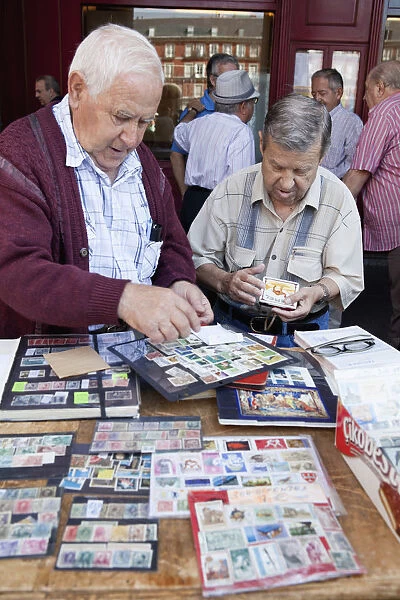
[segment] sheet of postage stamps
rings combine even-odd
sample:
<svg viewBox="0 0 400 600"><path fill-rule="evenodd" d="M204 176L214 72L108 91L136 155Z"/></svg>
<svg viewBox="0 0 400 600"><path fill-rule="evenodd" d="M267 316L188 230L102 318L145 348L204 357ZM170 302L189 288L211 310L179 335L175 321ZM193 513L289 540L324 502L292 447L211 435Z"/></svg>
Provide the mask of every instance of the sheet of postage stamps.
<svg viewBox="0 0 400 600"><path fill-rule="evenodd" d="M40 487L4 488L0 489L0 558L27 557L42 556L53 553L59 519L61 498L56 486Z"/></svg>
<svg viewBox="0 0 400 600"><path fill-rule="evenodd" d="M124 452L89 454L89 444L81 444L73 447L69 471L60 484L66 492L80 492L112 495L116 493L126 495L148 495L150 486L151 453L136 453Z"/></svg>
<svg viewBox="0 0 400 600"><path fill-rule="evenodd" d="M163 451L173 451L182 450L197 451L202 448L202 430L200 417L142 417L137 419L97 421L93 438L90 448L90 453L109 452L142 452L147 453Z"/></svg>
<svg viewBox="0 0 400 600"><path fill-rule="evenodd" d="M140 500L130 501L118 498L75 497L72 503L70 513L67 524L63 532L62 541L56 563L56 569L83 570L118 570L125 569L145 571L156 570L157 566L158 542L158 520L148 518L148 503Z"/></svg>
<svg viewBox="0 0 400 600"><path fill-rule="evenodd" d="M276 503L265 501L269 494L260 487L249 490L190 491L189 496L190 512L198 562L202 580L203 595L207 596L271 588L284 585L297 584L361 573L365 572L331 508L327 502L305 501L288 501Z"/></svg>
<svg viewBox="0 0 400 600"><path fill-rule="evenodd" d="M150 516L167 518L189 517L188 492L195 489L227 489L234 490L258 488L262 486L264 490L268 490L269 501L288 499L292 501L329 501L338 513L343 508L337 498L332 483L326 474L310 436L261 436L241 437L234 436L227 438L204 438L204 449L200 452L157 453L152 456L150 487Z"/></svg>
<svg viewBox="0 0 400 600"><path fill-rule="evenodd" d="M68 469L72 442L74 437L74 433L58 433L5 436L0 436L0 479L39 478L62 476L66 473Z"/></svg>

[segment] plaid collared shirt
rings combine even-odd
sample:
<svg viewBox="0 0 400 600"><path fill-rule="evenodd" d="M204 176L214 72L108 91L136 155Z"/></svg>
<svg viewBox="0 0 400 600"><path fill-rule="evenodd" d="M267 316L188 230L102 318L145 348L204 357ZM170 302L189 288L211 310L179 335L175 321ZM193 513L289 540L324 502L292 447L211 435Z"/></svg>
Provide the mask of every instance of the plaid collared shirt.
<svg viewBox="0 0 400 600"><path fill-rule="evenodd" d="M53 107L53 113L63 133L67 148L66 165L74 168L79 188L87 231L89 248L89 267L91 272L95 272L108 277L120 279L128 279L135 283L151 284L151 277L156 269L161 243L149 242L152 221L149 210L142 180L142 167L136 151L128 155L120 167L116 180L111 184L108 176L97 167L87 152L80 146L73 129L67 95L61 102Z"/></svg>

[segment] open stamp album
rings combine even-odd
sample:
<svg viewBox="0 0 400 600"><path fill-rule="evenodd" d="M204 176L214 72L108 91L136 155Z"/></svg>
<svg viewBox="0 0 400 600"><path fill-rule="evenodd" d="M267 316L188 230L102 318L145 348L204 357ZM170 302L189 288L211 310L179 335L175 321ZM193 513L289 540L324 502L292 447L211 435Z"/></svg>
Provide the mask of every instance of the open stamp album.
<svg viewBox="0 0 400 600"><path fill-rule="evenodd" d="M291 361L290 355L249 334L240 334L241 339L217 344L207 344L196 335L192 334L187 338L161 344L151 343L146 339L117 344L109 348L132 367L138 374L168 400L173 401L195 395L210 389L229 383L238 378L265 371L275 365L281 365Z"/></svg>
<svg viewBox="0 0 400 600"><path fill-rule="evenodd" d="M31 335L22 337L16 352L0 404L0 420L9 421L25 421L92 418L101 417L137 417L139 413L140 399L140 390L137 376L132 370L112 353L108 352L108 345L127 338L120 337L125 334L42 336ZM48 363L44 355L84 347L89 345L109 364L110 368L85 374L59 378Z"/></svg>

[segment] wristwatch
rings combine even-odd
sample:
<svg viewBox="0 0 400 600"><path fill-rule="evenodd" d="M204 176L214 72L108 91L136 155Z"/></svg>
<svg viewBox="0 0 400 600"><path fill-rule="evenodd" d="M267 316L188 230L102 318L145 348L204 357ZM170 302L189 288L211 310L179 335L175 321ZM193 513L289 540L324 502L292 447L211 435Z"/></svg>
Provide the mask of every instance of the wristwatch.
<svg viewBox="0 0 400 600"><path fill-rule="evenodd" d="M196 115L200 112L194 107L192 107L188 110L193 110L196 114Z"/></svg>

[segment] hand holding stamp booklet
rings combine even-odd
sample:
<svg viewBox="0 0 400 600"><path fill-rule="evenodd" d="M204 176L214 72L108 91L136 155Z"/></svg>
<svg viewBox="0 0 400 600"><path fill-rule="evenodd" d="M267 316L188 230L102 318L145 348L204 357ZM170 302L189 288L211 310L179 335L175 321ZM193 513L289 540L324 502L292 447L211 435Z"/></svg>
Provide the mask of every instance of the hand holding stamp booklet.
<svg viewBox="0 0 400 600"><path fill-rule="evenodd" d="M276 306L290 310L294 310L297 306L297 302L293 304L287 304L285 299L289 296L297 292L299 288L299 284L291 281L266 277L263 278L264 287L260 297L259 302L272 306Z"/></svg>

